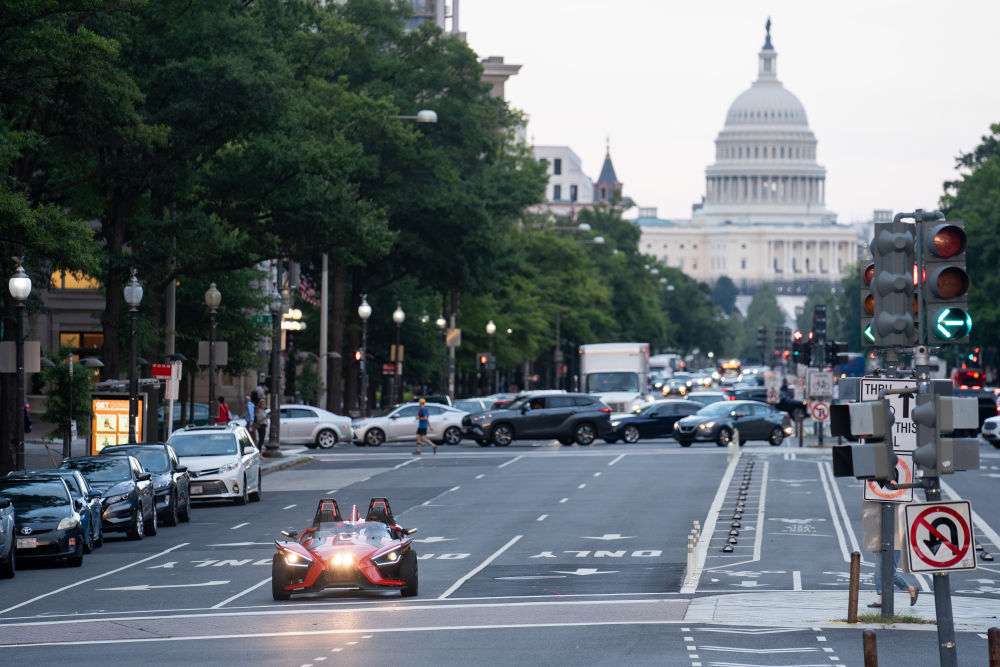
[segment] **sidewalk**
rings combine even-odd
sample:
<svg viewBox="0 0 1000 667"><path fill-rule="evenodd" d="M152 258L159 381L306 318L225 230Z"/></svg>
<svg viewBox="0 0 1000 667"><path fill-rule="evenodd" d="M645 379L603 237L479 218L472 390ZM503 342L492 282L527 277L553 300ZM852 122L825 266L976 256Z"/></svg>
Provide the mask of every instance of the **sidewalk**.
<svg viewBox="0 0 1000 667"><path fill-rule="evenodd" d="M869 624L847 624L848 606L848 591L777 591L773 592L738 593L692 598L684 620L693 623L709 623L787 627L869 627ZM992 627L1000 627L1000 607L995 599L952 595L954 624L956 631L985 632ZM933 621L935 617L934 593L922 593L915 607L909 606L905 595L898 596L895 611L896 615L915 616ZM937 629L935 624L906 624L907 629ZM866 608L863 594L859 606L859 615L879 611Z"/></svg>

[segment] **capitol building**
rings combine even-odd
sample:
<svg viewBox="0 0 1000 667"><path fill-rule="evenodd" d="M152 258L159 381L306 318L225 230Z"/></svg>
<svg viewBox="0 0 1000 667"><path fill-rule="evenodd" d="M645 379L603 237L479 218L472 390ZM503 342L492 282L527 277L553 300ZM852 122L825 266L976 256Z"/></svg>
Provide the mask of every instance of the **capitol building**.
<svg viewBox="0 0 1000 667"><path fill-rule="evenodd" d="M817 139L809 127L805 107L777 78L777 53L772 46L769 20L767 34L758 58L758 76L751 86L734 100L725 117L725 122L715 141L715 163L706 168L705 195L687 220L658 219L655 209L639 209L640 251L684 272L695 279L712 283L726 275L745 293L763 283L773 283L780 294L805 294L813 282L839 283L848 269L858 261L858 234L855 226L836 223L836 214L826 208L826 169L817 162Z"/></svg>

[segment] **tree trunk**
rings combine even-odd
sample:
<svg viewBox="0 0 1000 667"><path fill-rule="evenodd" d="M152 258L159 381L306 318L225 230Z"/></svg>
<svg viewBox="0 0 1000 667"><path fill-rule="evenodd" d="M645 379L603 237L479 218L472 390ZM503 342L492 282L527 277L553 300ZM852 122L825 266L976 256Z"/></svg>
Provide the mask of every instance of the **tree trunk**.
<svg viewBox="0 0 1000 667"><path fill-rule="evenodd" d="M329 319L330 325L329 332L330 336L329 355L326 361L327 365L327 404L326 409L338 414L344 415L348 414L348 405L344 401L343 377L345 365L344 360L346 352L344 345L344 332L345 322L344 313L346 281L346 267L343 262L337 261L333 268L332 301L332 312Z"/></svg>

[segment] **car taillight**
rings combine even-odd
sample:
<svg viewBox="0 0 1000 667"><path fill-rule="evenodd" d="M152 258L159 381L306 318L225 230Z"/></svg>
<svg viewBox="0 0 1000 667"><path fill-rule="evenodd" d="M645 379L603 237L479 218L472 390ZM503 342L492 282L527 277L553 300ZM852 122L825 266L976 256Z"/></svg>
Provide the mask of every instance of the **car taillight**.
<svg viewBox="0 0 1000 667"><path fill-rule="evenodd" d="M611 408L609 408L605 407L607 408L602 408L601 407L600 412L604 413L608 413L612 412Z"/></svg>

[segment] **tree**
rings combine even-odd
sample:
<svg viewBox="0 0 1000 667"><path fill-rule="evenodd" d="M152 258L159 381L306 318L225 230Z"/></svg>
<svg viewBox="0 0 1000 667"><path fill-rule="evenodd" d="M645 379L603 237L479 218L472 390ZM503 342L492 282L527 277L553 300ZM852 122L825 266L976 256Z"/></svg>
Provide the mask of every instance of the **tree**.
<svg viewBox="0 0 1000 667"><path fill-rule="evenodd" d="M1000 122L990 126L990 134L982 137L980 145L970 152L956 157L956 168L961 172L957 180L945 182L940 204L947 218L964 220L969 243L966 256L970 285L968 296L969 309L974 324L969 338L972 345L981 347L984 364L995 367L1000 364L1000 346L996 335L1000 328L1000 305L995 297L1000 291L1000 274L995 270L1000 263Z"/></svg>
<svg viewBox="0 0 1000 667"><path fill-rule="evenodd" d="M756 339L756 334L758 326L766 326L771 332L775 326L783 325L786 319L785 314L778 304L775 290L773 285L768 282L758 287L748 308L741 337L741 346L740 357L745 358L758 358L760 354Z"/></svg>
<svg viewBox="0 0 1000 667"><path fill-rule="evenodd" d="M727 315L732 315L735 309L735 304L739 291L731 279L727 276L721 276L716 282L713 288L712 295L712 300L715 305L723 310Z"/></svg>

